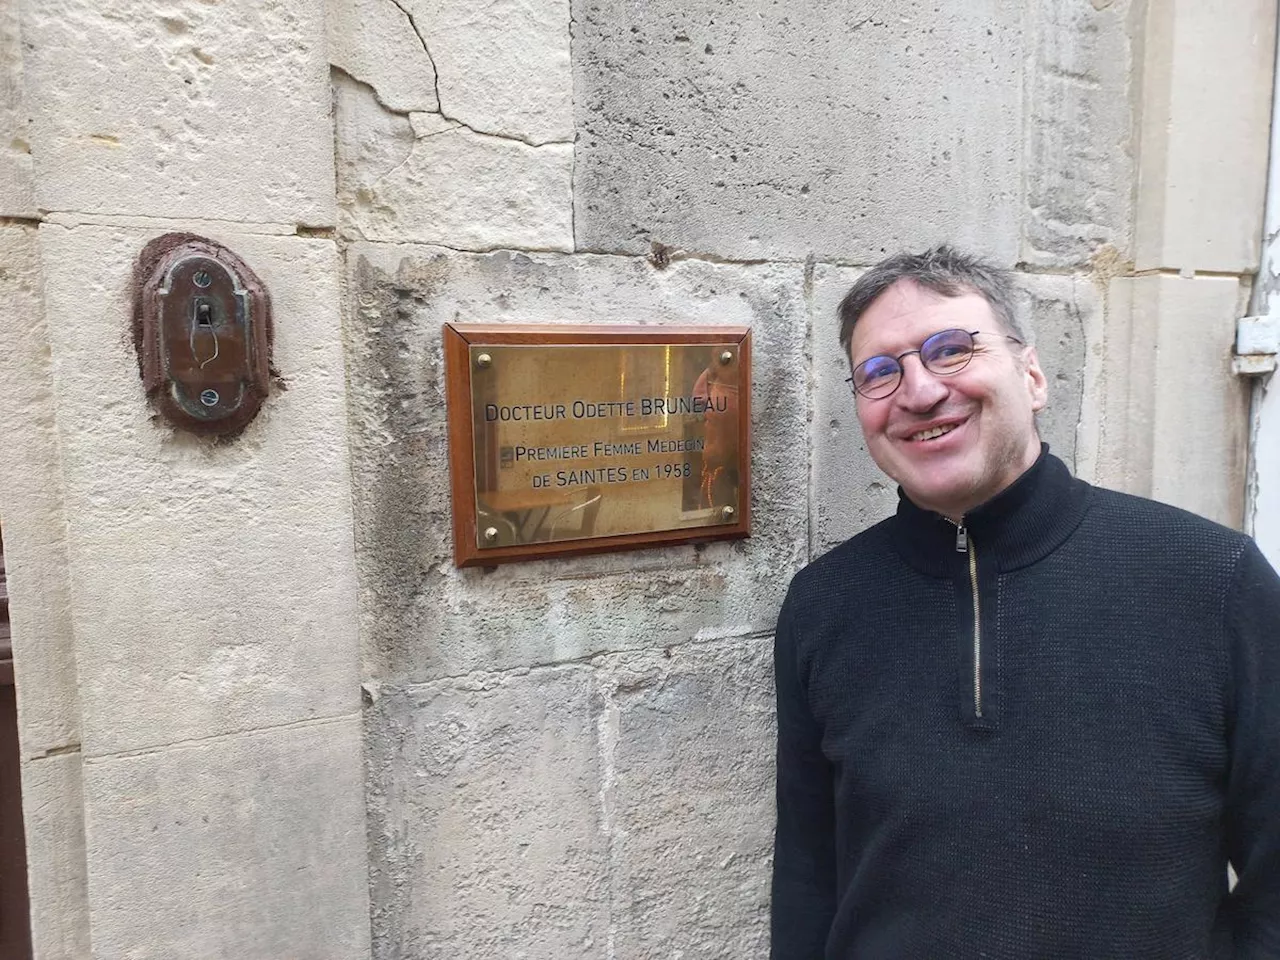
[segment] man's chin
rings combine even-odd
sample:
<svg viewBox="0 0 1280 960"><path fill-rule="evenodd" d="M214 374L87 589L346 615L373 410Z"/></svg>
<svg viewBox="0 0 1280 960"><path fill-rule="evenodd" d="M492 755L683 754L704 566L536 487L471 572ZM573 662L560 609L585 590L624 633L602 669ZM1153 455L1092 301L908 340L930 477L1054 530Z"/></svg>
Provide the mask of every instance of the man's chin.
<svg viewBox="0 0 1280 960"><path fill-rule="evenodd" d="M963 506L972 499L973 484L959 478L932 478L922 479L917 482L900 481L901 486L913 503L922 508L943 514L947 516L960 515L964 512Z"/></svg>

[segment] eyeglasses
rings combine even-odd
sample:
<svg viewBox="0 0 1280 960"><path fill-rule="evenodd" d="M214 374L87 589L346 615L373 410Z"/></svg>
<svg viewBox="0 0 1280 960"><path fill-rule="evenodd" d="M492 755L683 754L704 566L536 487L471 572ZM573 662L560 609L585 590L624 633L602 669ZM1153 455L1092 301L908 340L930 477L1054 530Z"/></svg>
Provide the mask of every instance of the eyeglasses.
<svg viewBox="0 0 1280 960"><path fill-rule="evenodd" d="M868 399L883 399L893 394L901 384L903 373L902 359L911 354L918 355L924 368L934 375L947 376L958 373L968 365L974 355L975 337L979 335L1001 336L1020 345L1024 342L1014 336L994 334L984 331L966 331L962 329L947 329L931 335L915 350L910 350L896 356L879 355L868 358L856 366L851 377L846 379L857 394Z"/></svg>

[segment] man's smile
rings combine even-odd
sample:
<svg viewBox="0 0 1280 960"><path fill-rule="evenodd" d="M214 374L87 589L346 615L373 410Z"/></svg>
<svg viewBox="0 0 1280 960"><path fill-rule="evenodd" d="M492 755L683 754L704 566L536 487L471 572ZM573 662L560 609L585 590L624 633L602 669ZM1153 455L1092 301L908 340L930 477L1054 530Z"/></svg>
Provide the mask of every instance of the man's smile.
<svg viewBox="0 0 1280 960"><path fill-rule="evenodd" d="M958 424L951 424L949 425L942 425L933 427L912 435L910 439L914 441L929 441L946 434L957 428Z"/></svg>
<svg viewBox="0 0 1280 960"><path fill-rule="evenodd" d="M935 418L931 421L923 424L907 427L905 431L899 434L899 439L911 444L922 443L932 443L951 433L968 422L969 416L953 416L943 419Z"/></svg>

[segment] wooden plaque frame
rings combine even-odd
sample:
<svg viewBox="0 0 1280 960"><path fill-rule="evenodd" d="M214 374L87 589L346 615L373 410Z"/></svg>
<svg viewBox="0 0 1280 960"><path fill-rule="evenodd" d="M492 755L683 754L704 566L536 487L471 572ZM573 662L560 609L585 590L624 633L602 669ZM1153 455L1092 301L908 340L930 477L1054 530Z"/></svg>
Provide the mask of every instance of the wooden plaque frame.
<svg viewBox="0 0 1280 960"><path fill-rule="evenodd" d="M581 555L667 545L744 538L750 535L751 328L743 326L535 325L445 323L442 332L445 367L455 566L491 566L512 561ZM737 342L740 390L738 400L739 419L738 442L739 507L734 521L714 525L485 548L477 546L475 429L473 422L470 347L484 345L532 345L544 347L594 345L693 345Z"/></svg>

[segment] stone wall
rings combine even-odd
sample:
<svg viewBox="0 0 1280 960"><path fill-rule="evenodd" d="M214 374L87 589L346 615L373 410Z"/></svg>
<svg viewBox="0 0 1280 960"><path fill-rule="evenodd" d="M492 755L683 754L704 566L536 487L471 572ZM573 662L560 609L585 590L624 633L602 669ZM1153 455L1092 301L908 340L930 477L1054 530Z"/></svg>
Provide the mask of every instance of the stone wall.
<svg viewBox="0 0 1280 960"><path fill-rule="evenodd" d="M1051 383L1041 433L1082 476L1240 522L1244 484L1245 390L1229 373L1232 336L1257 260L1276 21L1271 3L1242 0L1228 17L1192 0L1037 0L1029 4L698 0L336 0L102 5L0 1L0 390L8 431L0 456L0 505L12 591L35 933L40 958L538 958L765 957L772 813L772 627L792 572L892 509L896 494L862 447L835 335L834 305L862 270L888 252L953 240L1018 270L1024 315ZM754 331L752 537L744 540L457 571L452 560L441 325L450 321L750 325ZM210 445L173 433L149 415L128 342L130 263L150 237L182 228L227 242L265 281L276 303L278 389L239 441Z"/></svg>
<svg viewBox="0 0 1280 960"><path fill-rule="evenodd" d="M41 959L367 957L369 940L355 568L340 301L329 74L322 7L303 3L24 3L0 2L0 67L0 250L0 395L7 431L0 457L0 505L10 577L36 953ZM204 442L170 429L147 403L131 338L133 262L149 239L180 229L211 236L238 252L269 288L274 306L277 384L257 420L233 443Z"/></svg>
<svg viewBox="0 0 1280 960"><path fill-rule="evenodd" d="M1260 218L1273 15L1261 2L1230 27L1186 3L1153 13L1142 3L1046 0L1030 5L859 4L575 1L549 21L522 5L492 6L468 19L465 44L449 4L407 1L378 9L378 38L333 37L341 237L345 244L347 336L364 665L375 957L764 957L772 803L771 628L792 571L892 509L896 493L865 456L835 339L834 305L864 268L888 252L952 239L1019 270L1025 315L1051 384L1042 435L1085 476L1190 505L1227 522L1239 522L1245 392L1227 372L1234 319L1257 242L1233 217ZM452 567L440 326L446 322L751 324L756 338L753 392L753 536L747 541L458 571ZM1162 233L1150 221L1204 214L1179 186L1201 122L1217 123L1244 150L1209 244L1184 224ZM1191 62L1228 57L1250 94L1221 116L1151 114L1189 94ZM521 115L502 118L484 96L521 77ZM504 45L492 10L511 11L530 42ZM330 29L370 16L372 4L341 3ZM374 52L402 46L413 54L391 74ZM1150 158L1178 155L1183 174ZM1202 94L1224 109L1225 87Z"/></svg>

